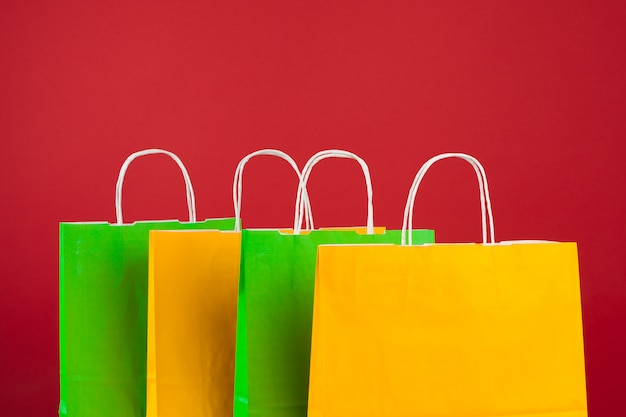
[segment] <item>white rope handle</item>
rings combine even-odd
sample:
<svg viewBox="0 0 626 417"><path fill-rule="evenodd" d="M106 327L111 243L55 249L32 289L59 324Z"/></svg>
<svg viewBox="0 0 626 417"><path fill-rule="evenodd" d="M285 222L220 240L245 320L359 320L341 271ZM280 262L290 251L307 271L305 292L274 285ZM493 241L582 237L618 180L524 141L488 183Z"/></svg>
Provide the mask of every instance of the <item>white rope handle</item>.
<svg viewBox="0 0 626 417"><path fill-rule="evenodd" d="M484 168L477 159L469 155L462 153L445 153L436 156L430 159L421 167L416 176L410 189L405 208L402 230L401 245L406 245L406 238L408 233L408 245L412 245L412 231L413 215L415 199L419 186L429 168L436 162L443 159L452 158L460 158L470 163L474 169L476 173L479 185L481 205L482 235L483 243L488 243L487 228L487 216L489 221L489 237L490 243L495 243L494 223L486 174Z"/></svg>
<svg viewBox="0 0 626 417"><path fill-rule="evenodd" d="M299 194L302 190L306 191L306 186L313 166L323 159L332 158L340 158L356 160L360 164L365 178L367 190L367 234L374 234L373 207L373 195L370 172L368 166L365 161L354 153L343 150L332 149L318 152L309 159L302 170L302 183L298 190ZM299 234L301 230L300 225L302 222L302 211L298 208L303 204L298 194L296 206L296 211L298 218L294 225L294 234Z"/></svg>
<svg viewBox="0 0 626 417"><path fill-rule="evenodd" d="M246 156L239 162L235 172L233 184L233 200L236 222L235 227L235 231L241 231L241 204L242 196L243 174L243 170L247 162L254 157L262 155L275 156L283 159L289 163L297 174L299 181L298 198L301 194L303 196L302 201L303 210L306 214L305 221L305 227L308 228L312 227L313 221L311 209L308 194L305 188L302 192L300 188L302 181L302 174L294 160L287 153L274 149L263 149L251 153ZM295 217L296 221L299 217L299 212L296 212Z"/></svg>
<svg viewBox="0 0 626 417"><path fill-rule="evenodd" d="M116 206L116 220L118 225L123 225L122 202L122 190L124 178L129 165L136 158L147 155L160 154L166 155L173 159L178 165L181 171L185 181L187 202L190 222L196 222L196 218L195 197L190 177L186 168L178 156L171 152L160 149L146 149L132 154L127 158L121 167L116 185L116 198L115 202Z"/></svg>

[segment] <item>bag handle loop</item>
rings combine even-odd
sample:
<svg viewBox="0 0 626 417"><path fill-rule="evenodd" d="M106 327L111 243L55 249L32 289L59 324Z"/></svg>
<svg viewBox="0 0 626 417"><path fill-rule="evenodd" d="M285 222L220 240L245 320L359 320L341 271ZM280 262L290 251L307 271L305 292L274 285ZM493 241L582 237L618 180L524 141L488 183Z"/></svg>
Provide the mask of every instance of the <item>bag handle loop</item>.
<svg viewBox="0 0 626 417"><path fill-rule="evenodd" d="M241 206L243 178L243 170L247 162L254 157L262 155L275 156L283 159L289 163L297 174L299 181L298 196L303 195L302 204L297 205L297 210L295 216L295 220L299 219L302 223L299 213L300 205L305 213L306 228L312 227L313 221L308 195L305 188L302 192L300 188L302 181L302 174L294 160L287 153L274 149L263 149L251 153L241 159L236 168L233 183L233 202L236 222L235 227L235 231L241 231Z"/></svg>
<svg viewBox="0 0 626 417"><path fill-rule="evenodd" d="M123 225L122 202L122 191L124 178L127 170L131 162L137 158L143 156L157 154L163 154L168 156L174 160L178 165L181 171L185 181L187 202L189 217L189 222L196 223L196 216L195 197L190 177L183 163L177 155L169 151L161 149L146 149L134 153L127 157L122 166L119 173L116 185L116 195L115 199L116 215L116 225Z"/></svg>
<svg viewBox="0 0 626 417"><path fill-rule="evenodd" d="M408 245L412 245L412 228L415 199L419 186L429 168L436 162L444 159L453 158L459 158L464 160L471 164L476 173L479 185L481 208L482 230L482 239L484 244L489 243L495 243L494 224L488 185L485 171L482 165L477 159L470 155L462 153L445 153L436 156L428 160L420 169L417 173L409 192L404 212L402 231L401 245L406 245L408 236ZM487 216L489 225L489 238L487 231Z"/></svg>
<svg viewBox="0 0 626 417"><path fill-rule="evenodd" d="M324 159L331 158L339 158L356 160L360 164L365 178L367 190L367 234L374 234L373 207L373 195L370 172L368 166L364 160L355 154L344 150L331 149L318 152L309 159L302 170L302 183L298 190L298 196L296 204L296 212L299 216L294 225L294 234L299 234L301 230L300 225L302 222L302 212L299 208L302 204L300 193L306 190L306 186L311 172L314 165ZM311 228L314 228L312 223Z"/></svg>

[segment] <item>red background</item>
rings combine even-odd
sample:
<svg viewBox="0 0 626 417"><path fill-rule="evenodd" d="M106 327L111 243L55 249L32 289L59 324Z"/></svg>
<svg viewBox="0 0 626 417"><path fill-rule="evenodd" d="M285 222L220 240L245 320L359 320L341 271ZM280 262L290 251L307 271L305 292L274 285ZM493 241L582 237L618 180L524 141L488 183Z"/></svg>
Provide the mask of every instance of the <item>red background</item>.
<svg viewBox="0 0 626 417"><path fill-rule="evenodd" d="M444 151L465 151L482 160L490 180L498 239L538 238L579 242L590 416L626 416L625 388L626 248L624 141L626 98L626 3L619 1L509 1L251 2L167 2L2 1L0 13L0 227L2 239L0 255L0 414L32 416L55 415L58 399L58 221L114 220L114 187L118 170L127 154L143 148L162 147L177 153L186 162L197 192L199 218L229 216L232 212L230 189L235 163L249 151L272 146L290 153L302 165L311 154L325 148L346 148L364 157L372 170L377 225L400 228L404 200L415 172L427 158ZM479 210L474 173L459 160L438 164L428 176L417 202L416 227L433 227L442 241L479 241ZM173 163L160 156L137 161L128 172L124 203L126 220L186 217L182 178ZM317 167L310 186L317 226L361 224L365 221L365 192L357 164L347 161L325 161ZM246 226L289 226L296 183L287 164L260 157L246 169L243 213Z"/></svg>

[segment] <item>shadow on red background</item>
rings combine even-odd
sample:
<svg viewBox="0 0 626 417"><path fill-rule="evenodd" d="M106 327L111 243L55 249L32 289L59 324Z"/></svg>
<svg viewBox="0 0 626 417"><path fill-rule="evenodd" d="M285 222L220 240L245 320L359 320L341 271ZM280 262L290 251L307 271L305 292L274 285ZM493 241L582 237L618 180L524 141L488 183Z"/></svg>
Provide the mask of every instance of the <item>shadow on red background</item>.
<svg viewBox="0 0 626 417"><path fill-rule="evenodd" d="M498 239L536 238L579 241L590 416L626 416L625 390L626 248L624 141L626 98L626 4L622 2L498 2L333 2L311 5L301 2L221 2L151 2L4 2L0 15L0 204L2 246L0 252L0 405L3 415L38 416L55 415L58 399L58 221L114 220L114 187L118 169L127 154L146 147L162 147L178 153L187 165L197 191L199 218L232 215L230 188L235 165L244 154L263 147L277 147L291 154L301 164L317 150L331 147L352 150L369 162L374 184L376 224L398 229L408 188L417 169L429 157L444 151L466 151L481 159L490 178ZM472 170L458 162L446 162L432 170L418 199L416 227L435 227L440 241L477 241L480 237L478 200ZM174 165L160 156L131 165L124 193L126 220L186 217L182 180ZM365 191L356 163L326 160L315 169L310 189L317 226L360 224L365 222ZM247 226L290 226L295 182L285 163L261 159L250 164L245 176L244 221Z"/></svg>

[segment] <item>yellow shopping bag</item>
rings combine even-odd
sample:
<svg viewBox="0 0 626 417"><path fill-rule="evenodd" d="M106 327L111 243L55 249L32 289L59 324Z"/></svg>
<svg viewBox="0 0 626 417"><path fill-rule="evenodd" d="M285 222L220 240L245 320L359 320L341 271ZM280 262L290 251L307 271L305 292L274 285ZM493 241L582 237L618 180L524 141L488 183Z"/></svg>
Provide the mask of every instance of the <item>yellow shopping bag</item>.
<svg viewBox="0 0 626 417"><path fill-rule="evenodd" d="M239 253L241 234L233 231L192 231L188 233L153 231L150 235L149 294L148 392L148 416L226 416L232 409L235 329L239 268Z"/></svg>
<svg viewBox="0 0 626 417"><path fill-rule="evenodd" d="M385 245L345 245L319 246L315 287L308 417L393 416L488 417L582 417L587 415L584 359L577 250L575 243L524 241L495 243L487 183L482 166L473 158L463 154L444 154L432 159L420 170L411 190L405 211L404 231L411 230L413 199L425 172L435 161L454 156L470 161L479 175L483 217L483 244ZM487 240L487 213L491 229Z"/></svg>
<svg viewBox="0 0 626 417"><path fill-rule="evenodd" d="M287 160L301 179L299 168L288 155L276 150L261 150L246 156L237 167L233 188L236 230L206 230L183 233L160 231L150 231L149 256L148 334L147 382L146 386L147 404L147 416L152 417L186 416L191 417L225 417L233 414L235 346L241 237L240 227L241 183L244 164L252 157L258 155L274 155ZM302 197L303 209L309 216L305 219L310 222L310 206L305 191Z"/></svg>

